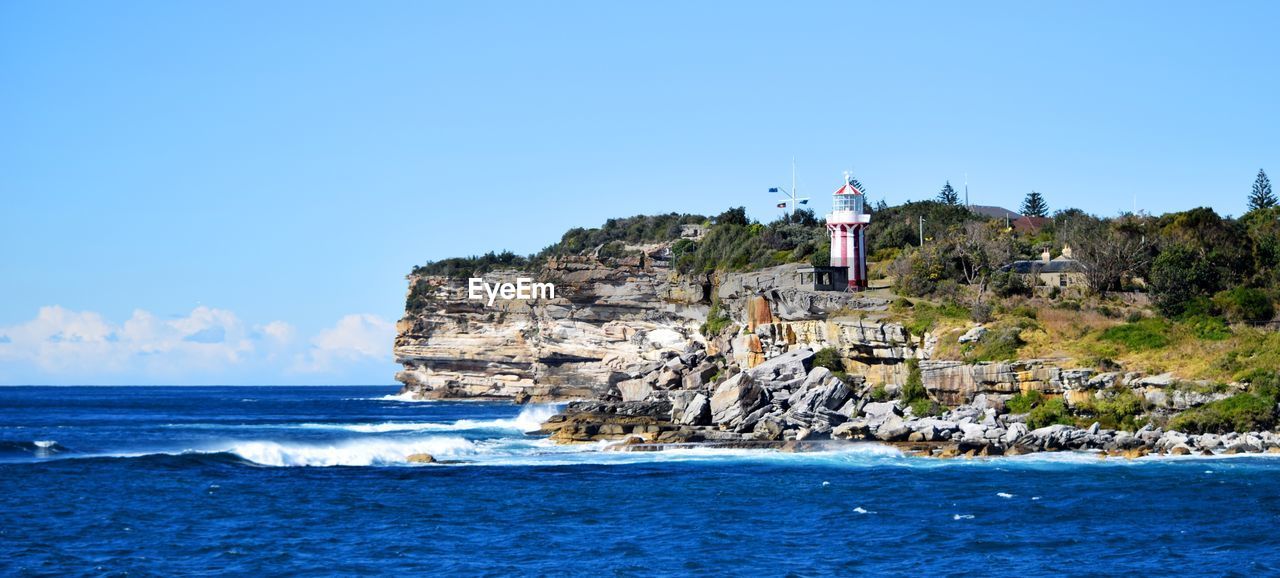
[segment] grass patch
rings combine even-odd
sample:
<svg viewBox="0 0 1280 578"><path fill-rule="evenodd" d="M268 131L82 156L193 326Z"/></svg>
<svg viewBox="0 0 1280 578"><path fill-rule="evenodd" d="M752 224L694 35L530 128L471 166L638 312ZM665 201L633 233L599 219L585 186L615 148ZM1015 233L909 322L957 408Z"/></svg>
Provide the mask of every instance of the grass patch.
<svg viewBox="0 0 1280 578"><path fill-rule="evenodd" d="M1100 336L1101 340L1118 344L1132 351L1139 351L1162 348L1168 346L1171 341L1169 335L1170 326L1166 321L1156 318L1151 318L1112 327L1104 330Z"/></svg>
<svg viewBox="0 0 1280 578"><path fill-rule="evenodd" d="M910 309L910 317L902 324L912 335L921 336L937 326L942 319L968 320L971 312L966 308L954 303L949 303L941 305L935 305L922 301L917 301ZM905 308L899 310L906 312Z"/></svg>
<svg viewBox="0 0 1280 578"><path fill-rule="evenodd" d="M1218 341L1224 340L1231 336L1231 330L1222 318L1209 315L1194 315L1183 319L1180 323L1191 335L1199 339Z"/></svg>

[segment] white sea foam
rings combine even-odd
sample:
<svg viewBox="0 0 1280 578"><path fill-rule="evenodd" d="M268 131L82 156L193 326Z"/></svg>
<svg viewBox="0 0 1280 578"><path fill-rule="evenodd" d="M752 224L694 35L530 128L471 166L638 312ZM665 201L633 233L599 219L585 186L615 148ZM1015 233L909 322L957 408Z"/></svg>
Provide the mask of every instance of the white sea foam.
<svg viewBox="0 0 1280 578"><path fill-rule="evenodd" d="M36 440L32 442L36 447L45 449L53 447L58 443L53 440Z"/></svg>
<svg viewBox="0 0 1280 578"><path fill-rule="evenodd" d="M877 512L869 511L859 506L859 507L854 507L853 512L860 514L873 514Z"/></svg>
<svg viewBox="0 0 1280 578"><path fill-rule="evenodd" d="M1000 492L996 494L999 497L1007 499L1014 497L1013 494L1008 493L1004 492Z"/></svg>
<svg viewBox="0 0 1280 578"><path fill-rule="evenodd" d="M969 514L960 515L962 514L953 514L953 520L963 520L974 519L976 516Z"/></svg>
<svg viewBox="0 0 1280 578"><path fill-rule="evenodd" d="M459 458L474 454L479 450L475 443L460 437L433 437L414 440L354 440L328 445L264 441L242 442L224 450L256 464L271 466L360 466L404 464L409 456L415 454L430 454L438 460Z"/></svg>
<svg viewBox="0 0 1280 578"><path fill-rule="evenodd" d="M420 402L434 402L439 400L429 399L424 399L416 397L413 393L407 392L398 394L389 394L384 396L372 398L349 398L354 401L388 401L411 402L415 403Z"/></svg>
<svg viewBox="0 0 1280 578"><path fill-rule="evenodd" d="M463 419L447 423L417 422L388 422L368 424L339 424L305 423L297 427L316 429L337 429L361 433L367 433L453 431L480 430L488 429L517 431L521 433L538 430L541 424L559 411L559 406L552 404L545 405L532 405L524 407L516 417L508 419L482 420Z"/></svg>

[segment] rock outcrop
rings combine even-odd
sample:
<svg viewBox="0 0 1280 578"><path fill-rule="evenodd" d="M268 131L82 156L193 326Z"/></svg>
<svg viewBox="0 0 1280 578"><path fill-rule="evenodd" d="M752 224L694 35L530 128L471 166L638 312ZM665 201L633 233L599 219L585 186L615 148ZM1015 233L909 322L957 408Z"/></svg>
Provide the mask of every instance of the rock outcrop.
<svg viewBox="0 0 1280 578"><path fill-rule="evenodd" d="M410 276L410 294L423 296L398 324L394 355L405 368L395 377L405 385L404 391L425 398L469 398L484 397L540 400L595 397L647 370L647 365L664 359L663 353L684 353L702 340L697 328L705 321L707 305L705 280L677 277L660 258L648 256L604 262L588 256L554 259L537 271L496 271L483 276L488 283L511 282L522 276L556 284L555 299L497 300L491 306L485 301L468 299L467 279ZM628 386L628 397L643 398L643 386Z"/></svg>
<svg viewBox="0 0 1280 578"><path fill-rule="evenodd" d="M467 279L411 275L407 314L398 324L394 355L405 368L395 377L405 385L404 392L425 398L505 398L527 400L618 398L623 401L645 400L654 390L696 390L729 365L750 368L795 349L833 347L843 353L851 372L882 383L898 378L903 358L928 358L932 338L914 339L900 325L869 320L853 314L884 310L885 301L849 293L814 291L800 283L799 265L787 265L756 272L709 275L679 275L670 268L668 245L643 246L640 258L605 259L589 256L556 258L534 271L503 270L482 275L486 283L511 282L523 276L556 284L556 298L494 301L468 299ZM714 301L733 321L721 334L705 337L699 332ZM691 371L654 373L656 365L695 352L702 356Z"/></svg>

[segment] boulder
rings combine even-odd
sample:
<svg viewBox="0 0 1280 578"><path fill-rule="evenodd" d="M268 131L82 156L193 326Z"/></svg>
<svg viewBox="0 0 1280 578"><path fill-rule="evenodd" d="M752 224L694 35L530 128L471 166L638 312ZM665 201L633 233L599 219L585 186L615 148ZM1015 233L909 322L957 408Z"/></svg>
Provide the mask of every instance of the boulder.
<svg viewBox="0 0 1280 578"><path fill-rule="evenodd" d="M902 412L894 402L873 402L863 405L862 412L871 422L882 421L891 416L901 416Z"/></svg>
<svg viewBox="0 0 1280 578"><path fill-rule="evenodd" d="M898 441L905 440L913 431L902 418L896 415L892 415L877 427L875 431L875 437L880 440L885 441Z"/></svg>
<svg viewBox="0 0 1280 578"><path fill-rule="evenodd" d="M633 379L618 383L618 389L624 402L638 401L642 401L648 398L653 392L653 387L648 383L640 379Z"/></svg>
<svg viewBox="0 0 1280 578"><path fill-rule="evenodd" d="M711 420L710 404L708 398L700 392L689 401L681 415L678 423L685 425L708 425Z"/></svg>
<svg viewBox="0 0 1280 578"><path fill-rule="evenodd" d="M958 338L959 343L968 343L980 341L987 333L987 329L981 325L976 325L967 331Z"/></svg>
<svg viewBox="0 0 1280 578"><path fill-rule="evenodd" d="M406 461L410 463L433 463L437 461L432 455L424 453L415 453L417 454L412 454L406 457Z"/></svg>
<svg viewBox="0 0 1280 578"><path fill-rule="evenodd" d="M769 359L745 371L755 379L761 381L777 381L804 378L808 372L808 365L815 354L811 349L798 349L793 351L789 351Z"/></svg>
<svg viewBox="0 0 1280 578"><path fill-rule="evenodd" d="M1164 373L1159 375L1143 377L1132 381L1131 384L1136 385L1148 386L1165 387L1173 384L1175 379L1172 373Z"/></svg>
<svg viewBox="0 0 1280 578"><path fill-rule="evenodd" d="M827 368L820 367L812 370L791 396L787 399L793 409L797 409L809 412L816 412L822 409L837 411L853 396L852 390L841 380L833 375Z"/></svg>
<svg viewBox="0 0 1280 578"><path fill-rule="evenodd" d="M831 437L839 439L864 439L871 435L870 428L868 423L864 420L852 420L834 427L831 433Z"/></svg>
<svg viewBox="0 0 1280 578"><path fill-rule="evenodd" d="M768 402L767 393L752 377L749 373L740 373L722 383L717 389L710 402L711 419L713 423L735 425L750 413L764 405Z"/></svg>
<svg viewBox="0 0 1280 578"><path fill-rule="evenodd" d="M683 378L683 388L692 390L701 389L707 382L718 370L717 366L708 362L703 362L688 372Z"/></svg>
<svg viewBox="0 0 1280 578"><path fill-rule="evenodd" d="M671 389L681 384L682 378L681 374L677 371L672 369L665 369L659 373L656 379L655 386L659 389Z"/></svg>

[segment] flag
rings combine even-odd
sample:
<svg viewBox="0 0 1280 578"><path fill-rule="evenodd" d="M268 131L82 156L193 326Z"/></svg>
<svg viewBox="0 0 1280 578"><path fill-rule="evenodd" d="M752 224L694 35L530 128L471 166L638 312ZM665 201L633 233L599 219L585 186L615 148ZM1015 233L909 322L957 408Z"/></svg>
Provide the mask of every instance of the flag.
<svg viewBox="0 0 1280 578"><path fill-rule="evenodd" d="M780 190L776 187L771 187L773 188L769 188L768 192L773 193L778 193L779 191Z"/></svg>
<svg viewBox="0 0 1280 578"><path fill-rule="evenodd" d="M805 200L800 200L799 203L803 205L808 203L808 199L803 199Z"/></svg>
<svg viewBox="0 0 1280 578"><path fill-rule="evenodd" d="M780 202L782 203L778 203L777 206L779 208L786 208L787 204L786 202Z"/></svg>

